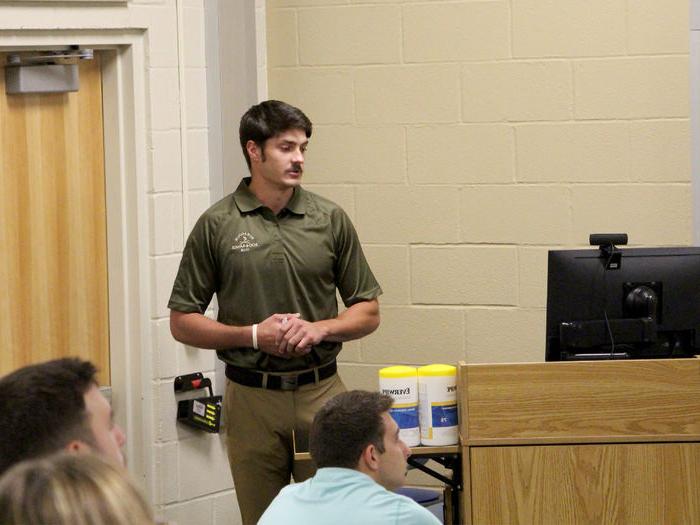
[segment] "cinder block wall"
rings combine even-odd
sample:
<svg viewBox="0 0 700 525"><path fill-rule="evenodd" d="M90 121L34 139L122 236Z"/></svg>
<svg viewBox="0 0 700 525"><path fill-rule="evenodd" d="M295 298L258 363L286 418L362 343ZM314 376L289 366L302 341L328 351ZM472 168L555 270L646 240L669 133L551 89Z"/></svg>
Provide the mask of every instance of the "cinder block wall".
<svg viewBox="0 0 700 525"><path fill-rule="evenodd" d="M385 290L380 331L344 350L342 374L349 386L376 388L378 367L396 363L543 361L546 293L546 253L549 248L585 246L590 232L628 232L633 245L690 244L691 238L688 42L688 0L589 0L431 1L267 0L267 52L269 95L303 107L316 125L307 161L306 186L341 203L353 218L370 261Z"/></svg>

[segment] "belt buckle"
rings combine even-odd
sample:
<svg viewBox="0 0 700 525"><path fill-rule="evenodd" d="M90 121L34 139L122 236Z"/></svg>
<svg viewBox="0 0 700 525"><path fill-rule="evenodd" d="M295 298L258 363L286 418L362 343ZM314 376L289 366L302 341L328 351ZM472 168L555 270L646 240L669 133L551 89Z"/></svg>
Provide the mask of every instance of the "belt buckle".
<svg viewBox="0 0 700 525"><path fill-rule="evenodd" d="M280 390L291 391L298 389L298 375L281 375L280 378Z"/></svg>

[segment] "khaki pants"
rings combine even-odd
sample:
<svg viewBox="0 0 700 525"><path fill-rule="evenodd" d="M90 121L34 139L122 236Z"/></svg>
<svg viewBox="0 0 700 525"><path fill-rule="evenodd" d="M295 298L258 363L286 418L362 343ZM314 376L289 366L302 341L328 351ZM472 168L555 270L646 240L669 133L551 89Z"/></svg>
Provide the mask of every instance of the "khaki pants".
<svg viewBox="0 0 700 525"><path fill-rule="evenodd" d="M255 525L264 511L282 488L290 482L290 475L294 476L295 481L302 481L312 476L316 468L310 461L295 465L293 459L292 429L306 443L310 425L315 413L328 400L346 389L337 373L331 377L314 384L305 385L294 391L270 390L239 385L227 379L224 409L226 415L228 456L238 501L244 525Z"/></svg>

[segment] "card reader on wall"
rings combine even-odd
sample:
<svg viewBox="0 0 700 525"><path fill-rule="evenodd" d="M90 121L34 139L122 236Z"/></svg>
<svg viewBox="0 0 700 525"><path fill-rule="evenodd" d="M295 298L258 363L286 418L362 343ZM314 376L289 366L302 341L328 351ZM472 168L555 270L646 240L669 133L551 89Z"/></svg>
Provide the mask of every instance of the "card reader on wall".
<svg viewBox="0 0 700 525"><path fill-rule="evenodd" d="M203 389L209 389L209 396L183 400L178 401L177 421L200 430L212 433L218 433L220 426L222 395L214 396L210 378L205 378L200 372L175 377L174 390L176 394Z"/></svg>

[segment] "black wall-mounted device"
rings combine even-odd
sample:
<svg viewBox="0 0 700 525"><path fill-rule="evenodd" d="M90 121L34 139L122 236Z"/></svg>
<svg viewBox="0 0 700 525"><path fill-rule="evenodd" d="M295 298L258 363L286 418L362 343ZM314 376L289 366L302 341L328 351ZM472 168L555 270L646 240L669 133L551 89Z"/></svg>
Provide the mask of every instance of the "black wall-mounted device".
<svg viewBox="0 0 700 525"><path fill-rule="evenodd" d="M183 400L178 401L177 421L200 430L211 433L218 433L220 426L222 395L214 396L210 378L205 378L201 372L190 374L177 376L174 381L174 390L176 394L203 389L209 389L209 396Z"/></svg>

